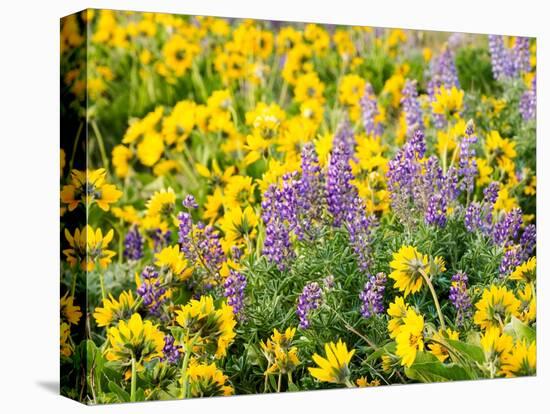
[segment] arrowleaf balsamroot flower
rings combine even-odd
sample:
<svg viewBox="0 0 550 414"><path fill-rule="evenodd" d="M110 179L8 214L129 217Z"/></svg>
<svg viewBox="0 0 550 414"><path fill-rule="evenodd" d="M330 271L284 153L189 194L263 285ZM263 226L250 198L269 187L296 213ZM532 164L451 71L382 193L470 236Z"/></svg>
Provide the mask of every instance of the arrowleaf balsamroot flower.
<svg viewBox="0 0 550 414"><path fill-rule="evenodd" d="M72 170L71 175L71 184L63 186L61 193L61 202L67 205L69 211L73 211L81 201L85 206L89 206L95 202L103 211L109 211L110 205L118 201L122 195L121 191L117 189L115 185L105 183L106 170L103 168L95 170L85 170L87 171Z"/></svg>
<svg viewBox="0 0 550 414"><path fill-rule="evenodd" d="M503 355L501 361L501 373L506 377L528 376L536 374L536 340L529 344L524 340L520 340L515 345L510 352Z"/></svg>
<svg viewBox="0 0 550 414"><path fill-rule="evenodd" d="M423 334L424 326L424 320L423 316L418 314L412 309L408 309L404 318L403 319L403 325L399 328L399 333L396 337L396 355L401 358L401 364L404 366L410 367L414 362L418 351L422 351L424 348L424 338Z"/></svg>
<svg viewBox="0 0 550 414"><path fill-rule="evenodd" d="M120 320L125 320L129 319L134 311L135 299L131 291L124 291L120 293L118 300L114 298L112 294L109 294L109 298L103 299L103 307L96 307L93 316L96 321L98 327L108 326L116 323Z"/></svg>
<svg viewBox="0 0 550 414"><path fill-rule="evenodd" d="M430 266L428 256L420 253L412 246L402 246L399 251L393 254L393 259L389 266L394 270L390 273L389 277L395 281L393 286L403 292L406 298L410 293L416 293L421 289L423 282L423 277L422 273L428 274Z"/></svg>
<svg viewBox="0 0 550 414"><path fill-rule="evenodd" d="M481 299L475 304L476 311L474 315L474 323L484 329L492 327L502 328L509 320L511 316L519 316L520 301L515 296L513 292L509 290L504 286L491 285L490 288L484 289Z"/></svg>
<svg viewBox="0 0 550 414"><path fill-rule="evenodd" d="M187 370L187 374L188 378L191 397L229 396L234 393L233 387L229 384L227 375L224 375L222 371L216 367L215 363L207 364L198 362L193 360Z"/></svg>
<svg viewBox="0 0 550 414"><path fill-rule="evenodd" d="M82 315L81 311L80 306L74 304L74 297L69 295L69 292L66 292L64 296L60 300L60 306L61 320L65 321L69 324L77 325Z"/></svg>
<svg viewBox="0 0 550 414"><path fill-rule="evenodd" d="M176 340L198 350L206 348L213 350L216 358L221 358L226 355L227 349L232 342L236 335L234 329L236 322L234 317L233 308L225 303L222 303L218 308L214 304L214 299L210 296L201 296L199 300L193 299L176 311L175 321L183 330L180 338L175 334Z"/></svg>
<svg viewBox="0 0 550 414"><path fill-rule="evenodd" d="M70 266L74 266L80 264L81 269L85 271L94 271L97 262L102 269L106 268L116 254L115 252L107 249L114 236L113 229L109 230L104 237L102 231L99 227L95 231L89 224L81 230L77 228L72 236L68 229L65 230L65 237L71 247L63 251Z"/></svg>
<svg viewBox="0 0 550 414"><path fill-rule="evenodd" d="M287 328L284 332L280 332L275 328L271 337L264 342L260 342L262 352L267 360L268 366L264 374L266 375L275 374L287 374L293 371L300 363L298 356L298 348L292 344L296 329L297 328Z"/></svg>
<svg viewBox="0 0 550 414"><path fill-rule="evenodd" d="M117 361L124 367L129 368L133 358L137 364L138 370L144 369L142 363L150 361L155 358L161 358L164 345L164 334L149 320L143 321L141 316L135 312L128 321L120 320L117 325L110 328L107 331L108 346L106 350L106 357L108 361ZM131 373L128 369L126 372L126 378L130 377Z"/></svg>
<svg viewBox="0 0 550 414"><path fill-rule="evenodd" d="M332 342L325 344L325 349L326 359L315 353L312 357L313 360L319 367L309 367L308 369L311 375L319 381L340 384L350 384L350 373L349 364L355 352L355 350L348 351L346 344L339 339L337 343Z"/></svg>
<svg viewBox="0 0 550 414"><path fill-rule="evenodd" d="M406 316L410 306L404 302L404 298L400 296L401 297L396 297L394 302L389 305L387 312L391 318L388 322L388 329L390 338L395 338L399 333L404 323L404 319Z"/></svg>

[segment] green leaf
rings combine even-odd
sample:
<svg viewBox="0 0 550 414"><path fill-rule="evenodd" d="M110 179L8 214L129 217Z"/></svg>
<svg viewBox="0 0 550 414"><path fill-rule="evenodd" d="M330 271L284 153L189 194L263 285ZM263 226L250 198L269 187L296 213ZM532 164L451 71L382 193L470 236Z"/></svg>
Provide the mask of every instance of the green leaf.
<svg viewBox="0 0 550 414"><path fill-rule="evenodd" d="M130 394L117 384L115 382L111 381L109 383L109 390L115 394L120 402L129 402L130 400Z"/></svg>
<svg viewBox="0 0 550 414"><path fill-rule="evenodd" d="M480 346L456 340L446 339L448 345L453 348L464 356L474 361L479 363L483 363L485 359L484 352Z"/></svg>
<svg viewBox="0 0 550 414"><path fill-rule="evenodd" d="M441 363L436 357L429 353L421 352L418 353L414 363L411 367L405 369L405 373L408 378L422 382L439 382L461 380L469 380L477 378L471 371L455 363L447 364Z"/></svg>
<svg viewBox="0 0 550 414"><path fill-rule="evenodd" d="M513 315L510 322L505 326L504 331L521 340L526 340L528 344L529 344L536 340L536 331L515 317Z"/></svg>

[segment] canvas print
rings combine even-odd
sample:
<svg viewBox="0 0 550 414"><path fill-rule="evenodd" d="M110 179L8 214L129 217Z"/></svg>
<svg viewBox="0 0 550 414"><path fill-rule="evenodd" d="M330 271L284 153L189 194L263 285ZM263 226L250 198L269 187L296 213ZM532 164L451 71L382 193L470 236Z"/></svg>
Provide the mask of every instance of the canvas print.
<svg viewBox="0 0 550 414"><path fill-rule="evenodd" d="M516 377L536 375L536 39L517 36L489 35L89 9L61 19L60 326L61 394L87 404L114 403Z"/></svg>

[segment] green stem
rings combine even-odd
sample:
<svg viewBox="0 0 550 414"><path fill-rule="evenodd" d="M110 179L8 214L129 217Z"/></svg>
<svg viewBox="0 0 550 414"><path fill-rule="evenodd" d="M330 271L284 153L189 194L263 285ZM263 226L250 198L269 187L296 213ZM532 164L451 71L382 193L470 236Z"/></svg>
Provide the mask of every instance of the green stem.
<svg viewBox="0 0 550 414"><path fill-rule="evenodd" d="M282 378L282 373L279 372L277 386L277 391L279 394L281 390Z"/></svg>
<svg viewBox="0 0 550 414"><path fill-rule="evenodd" d="M130 401L135 403L136 399L136 363L135 358L136 357L132 356L131 367L131 386Z"/></svg>
<svg viewBox="0 0 550 414"><path fill-rule="evenodd" d="M74 142L70 161L69 166L69 172L72 171L74 163L74 159L76 154L77 148L80 138L84 123L82 121L79 125Z"/></svg>
<svg viewBox="0 0 550 414"><path fill-rule="evenodd" d="M93 129L97 139L99 148L101 154L103 165L103 167L107 169L109 165L109 160L106 154L103 138L100 132L96 122L97 121L93 120L91 121L92 129Z"/></svg>
<svg viewBox="0 0 550 414"><path fill-rule="evenodd" d="M187 369L189 364L191 351L194 345L195 340L193 339L190 344L186 345L185 350L185 356L182 365L182 385L181 398L183 399L187 398L188 391L189 379L187 373Z"/></svg>
<svg viewBox="0 0 550 414"><path fill-rule="evenodd" d="M101 291L103 302L106 298L106 294L104 281L104 277L103 273L99 273L99 278L101 290Z"/></svg>
<svg viewBox="0 0 550 414"><path fill-rule="evenodd" d="M351 388L356 388L356 386L351 382L349 378L347 378L346 377L345 382L346 387Z"/></svg>
<svg viewBox="0 0 550 414"><path fill-rule="evenodd" d="M434 302L440 322L442 331L446 329L446 327L444 319L438 299L434 288L428 276L425 271L421 270L420 271L420 272L425 281L428 286L433 298Z"/></svg>

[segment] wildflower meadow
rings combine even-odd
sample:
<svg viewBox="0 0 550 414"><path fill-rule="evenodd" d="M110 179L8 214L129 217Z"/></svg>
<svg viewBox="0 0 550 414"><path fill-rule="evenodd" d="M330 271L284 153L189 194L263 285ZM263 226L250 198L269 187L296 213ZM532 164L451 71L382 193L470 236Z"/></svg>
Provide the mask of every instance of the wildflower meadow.
<svg viewBox="0 0 550 414"><path fill-rule="evenodd" d="M61 19L61 151L60 194L61 228L60 349L62 394L88 404L159 400L523 376L536 375L536 40L523 37L436 32L99 10L88 10Z"/></svg>

